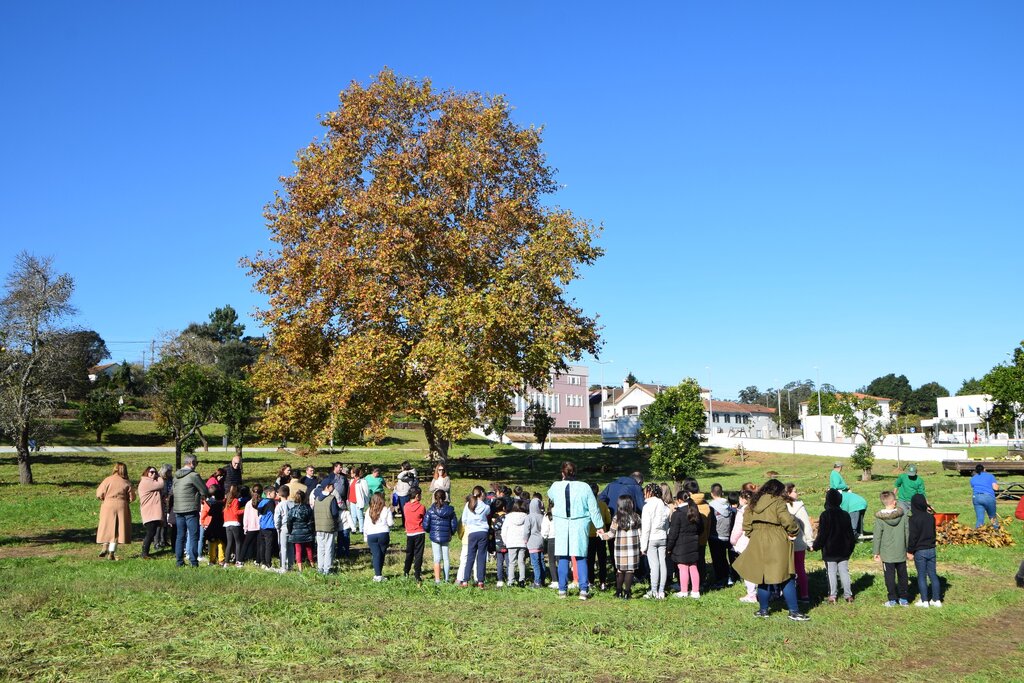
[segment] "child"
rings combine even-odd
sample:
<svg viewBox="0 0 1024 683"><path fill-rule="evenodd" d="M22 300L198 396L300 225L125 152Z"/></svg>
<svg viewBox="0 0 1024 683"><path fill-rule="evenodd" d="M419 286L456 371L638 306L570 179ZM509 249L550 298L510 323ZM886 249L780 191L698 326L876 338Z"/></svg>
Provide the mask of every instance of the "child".
<svg viewBox="0 0 1024 683"><path fill-rule="evenodd" d="M558 588L557 570L557 564L554 553L555 548L554 527L552 516L553 503L550 498L547 501L546 511L542 520L541 534L544 541L544 548L548 558L549 576L550 580L549 587L556 589Z"/></svg>
<svg viewBox="0 0 1024 683"><path fill-rule="evenodd" d="M346 498L338 502L339 516L338 514L337 537L338 542L336 553L338 557L346 559L350 556L351 534L354 529L354 522L346 495Z"/></svg>
<svg viewBox="0 0 1024 683"><path fill-rule="evenodd" d="M504 586L508 567L508 552L502 537L503 526L506 513L506 499L498 496L493 502L491 507L493 515L491 520L494 545L494 552L496 557L497 587L500 588Z"/></svg>
<svg viewBox="0 0 1024 683"><path fill-rule="evenodd" d="M445 584L449 581L450 562L449 549L449 543L457 528L457 521L455 512L453 507L447 503L447 495L445 491L439 489L434 491L433 504L426 512L423 521L423 528L429 535L431 541L435 582L438 586L441 582L441 569L443 563L443 574Z"/></svg>
<svg viewBox="0 0 1024 683"><path fill-rule="evenodd" d="M224 528L224 515L223 492L220 486L214 485L210 491L210 497L202 503L208 520L206 535L209 548L209 562L211 566L219 565L225 567L225 550L226 538Z"/></svg>
<svg viewBox="0 0 1024 683"><path fill-rule="evenodd" d="M525 586L525 559L528 539L530 534L526 514L523 510L522 501L517 498L513 500L511 511L505 517L501 533L503 544L508 551L509 563L509 585ZM518 575L518 582L514 579Z"/></svg>
<svg viewBox="0 0 1024 683"><path fill-rule="evenodd" d="M883 563L884 577L887 590L887 598L886 607L892 607L898 604L903 607L908 606L908 584L906 559L908 535L907 517L902 508L898 507L896 497L891 491L884 491L879 495L884 508L875 514L875 520L873 545L874 561Z"/></svg>
<svg viewBox="0 0 1024 683"><path fill-rule="evenodd" d="M754 494L748 489L744 489L739 492L739 507L735 514L733 527L730 539L736 558L746 549L750 539L743 531L743 520L748 505ZM752 582L743 580L746 590L744 595L740 597L739 601L747 603L757 603L757 585Z"/></svg>
<svg viewBox="0 0 1024 683"><path fill-rule="evenodd" d="M457 531L458 535L461 541L461 547L457 580L458 584L462 587L468 586L469 581L473 570L472 567L473 562L469 556L468 532L466 530L465 523L458 524ZM472 497L481 502L487 495L482 486L475 486L472 490L471 495L466 497L467 504ZM481 574L480 581L483 578Z"/></svg>
<svg viewBox="0 0 1024 683"><path fill-rule="evenodd" d="M705 522L696 505L685 491L680 491L677 495L677 505L671 517L666 547L668 556L678 569L680 590L674 595L678 598L700 598L700 575L697 568L700 534Z"/></svg>
<svg viewBox="0 0 1024 683"><path fill-rule="evenodd" d="M263 489L261 485L255 483L250 490L250 498L244 507L242 528L244 533L241 562L245 562L256 559L258 542L260 529L257 505L262 498ZM235 564L240 567L240 562Z"/></svg>
<svg viewBox="0 0 1024 683"><path fill-rule="evenodd" d="M367 503L369 497L367 484L362 477L362 469L356 466L352 471L352 479L349 485L348 498L348 506L352 519L354 533L363 533L364 509Z"/></svg>
<svg viewBox="0 0 1024 683"><path fill-rule="evenodd" d="M527 544L527 548L530 558L533 571L533 588L542 588L544 576L544 561L545 541L543 535L543 529L544 517L542 509L542 496L537 492L530 501L527 522L529 533Z"/></svg>
<svg viewBox="0 0 1024 683"><path fill-rule="evenodd" d="M414 568L414 577L418 585L422 583L422 564L425 545L425 538L424 519L426 510L420 501L421 495L421 489L417 484L408 488L408 501L404 505L402 510L403 522L406 534L406 545L404 575L408 579L410 568Z"/></svg>
<svg viewBox="0 0 1024 683"><path fill-rule="evenodd" d="M917 574L919 593L919 599L915 606L920 607L941 607L941 588L936 569L936 532L934 516L929 513L927 500L923 494L914 494L911 499L911 514L908 524L908 533L907 556L908 560L913 559ZM928 587L929 579L931 586L931 601L928 600Z"/></svg>
<svg viewBox="0 0 1024 683"><path fill-rule="evenodd" d="M609 530L598 532L600 537L605 540L614 539L614 554L616 570L616 598L630 599L633 579L640 562L640 540L641 518L636 512L632 496L623 495L618 498L616 511Z"/></svg>
<svg viewBox="0 0 1024 683"><path fill-rule="evenodd" d="M650 591L644 596L663 600L667 580L666 563L667 534L669 526L669 511L662 498L661 486L656 483L649 483L644 490L645 499L641 517L640 551L647 556L650 571Z"/></svg>
<svg viewBox="0 0 1024 683"><path fill-rule="evenodd" d="M809 585L805 565L806 550L813 544L813 529L805 506L799 499L799 493L795 483L787 483L785 489L785 496L788 511L796 520L801 529L794 540L794 564L797 578L798 598L799 602L809 602Z"/></svg>
<svg viewBox="0 0 1024 683"><path fill-rule="evenodd" d="M715 583L719 587L732 585L731 566L729 562L730 534L732 527L734 510L729 504L724 495L723 487L718 483L713 483L710 490L711 498L709 505L711 511L710 528L710 534L708 540L714 573Z"/></svg>
<svg viewBox="0 0 1024 683"><path fill-rule="evenodd" d="M317 558L317 570L324 575L329 574L333 567L336 548L336 536L338 532L338 520L340 513L338 502L335 495L335 484L333 479L325 479L323 483L313 489L314 502L313 515L316 536Z"/></svg>
<svg viewBox="0 0 1024 683"><path fill-rule="evenodd" d="M842 509L843 494L838 488L832 488L827 491L825 499L825 508L818 520L818 531L812 545L812 551L821 551L823 560L826 564L830 592L828 600L829 604L836 604L838 591L837 576L842 586L844 600L849 603L853 602L849 569L849 561L856 543L856 536L851 523L849 513Z"/></svg>
<svg viewBox="0 0 1024 683"><path fill-rule="evenodd" d="M292 491L292 484L281 485L278 491L281 497L274 514L274 525L278 538L280 565L279 571L283 573L289 570L290 560L294 558L294 546L288 543L287 518L294 504L291 499Z"/></svg>
<svg viewBox="0 0 1024 683"><path fill-rule="evenodd" d="M274 515L277 504L277 490L271 485L265 490L263 499L259 500L256 506L259 517L260 530L257 563L265 569L272 570L272 561L277 539L277 530L274 525Z"/></svg>
<svg viewBox="0 0 1024 683"><path fill-rule="evenodd" d="M601 591L605 591L607 587L607 565L608 561L607 550L607 543L597 537L596 526L591 522L589 526L588 553L588 560L591 578L598 578ZM611 522L611 513L606 503L598 497L599 491L597 484L592 482L590 486L597 502L604 525L603 529L609 529Z"/></svg>
<svg viewBox="0 0 1024 683"><path fill-rule="evenodd" d="M482 501L484 493L481 487L475 487L472 495L467 497L467 502L462 512L461 521L465 531L467 550L467 565L475 560L476 574L476 584L478 588L484 588L484 583L487 554L487 545L489 529L488 520L491 510L489 506ZM468 566L461 586L466 587L469 575Z"/></svg>
<svg viewBox="0 0 1024 683"><path fill-rule="evenodd" d="M244 511L239 498L239 490L237 485L233 484L229 486L225 499L223 512L224 530L226 539L225 562L224 566L232 562L237 567L241 567L242 539L242 519Z"/></svg>
<svg viewBox="0 0 1024 683"><path fill-rule="evenodd" d="M366 540L371 552L374 573L373 582L382 582L386 580L383 574L383 569L387 550L390 544L390 531L394 524L393 514L391 508L385 504L384 494L379 492L371 495L366 517L364 523L364 531Z"/></svg>
<svg viewBox="0 0 1024 683"><path fill-rule="evenodd" d="M291 496L292 508L288 511L286 526L288 534L287 541L294 545L294 551L297 571L301 572L303 568L303 555L305 555L308 565L314 564L312 547L315 535L315 523L312 510L306 502L306 496L301 490L297 490Z"/></svg>

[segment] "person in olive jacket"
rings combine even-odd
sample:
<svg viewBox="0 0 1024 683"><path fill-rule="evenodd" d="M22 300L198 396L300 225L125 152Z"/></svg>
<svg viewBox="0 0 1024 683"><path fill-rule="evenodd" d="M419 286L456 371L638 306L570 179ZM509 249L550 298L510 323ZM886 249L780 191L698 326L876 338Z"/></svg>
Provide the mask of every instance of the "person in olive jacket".
<svg viewBox="0 0 1024 683"><path fill-rule="evenodd" d="M198 566L199 515L202 501L210 495L204 480L196 471L198 461L195 455L187 455L184 459L184 466L175 473L172 486L173 508L176 519L176 541L175 550L177 567L183 566L186 547L189 563L194 567Z"/></svg>
<svg viewBox="0 0 1024 683"><path fill-rule="evenodd" d="M743 529L750 542L734 563L733 567L744 579L758 585L757 595L760 609L754 615L765 619L769 614L769 604L772 593L781 590L789 611L789 618L795 621L808 621L809 617L799 611L796 592L793 540L799 531L799 525L787 508L784 492L784 485L778 479L769 479L756 493L747 507L743 521Z"/></svg>
<svg viewBox="0 0 1024 683"><path fill-rule="evenodd" d="M853 598L849 570L849 560L853 553L856 542L856 535L852 527L850 514L842 509L843 494L837 487L826 491L825 508L818 520L818 530L812 546L812 551L821 551L826 567L830 591L828 601L832 605L837 601L838 583L842 585L844 599L848 602L853 602Z"/></svg>

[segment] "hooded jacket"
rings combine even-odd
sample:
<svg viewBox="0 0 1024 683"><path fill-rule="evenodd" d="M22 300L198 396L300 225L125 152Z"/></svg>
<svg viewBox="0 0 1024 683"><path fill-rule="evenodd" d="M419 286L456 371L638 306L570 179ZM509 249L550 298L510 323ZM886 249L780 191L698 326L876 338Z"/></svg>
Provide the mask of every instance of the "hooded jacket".
<svg viewBox="0 0 1024 683"><path fill-rule="evenodd" d="M209 491L202 478L192 467L183 467L175 473L172 486L173 508L175 514L199 513L202 502L209 495Z"/></svg>
<svg viewBox="0 0 1024 683"><path fill-rule="evenodd" d="M529 536L527 542L527 547L531 552L536 551L541 551L544 547L544 540L542 532L544 517L540 500L535 498L530 500L529 513L527 517L527 524L529 532Z"/></svg>
<svg viewBox="0 0 1024 683"><path fill-rule="evenodd" d="M883 563L895 563L906 562L908 531L907 516L900 507L885 509L878 511L875 515L875 522L873 532L873 554L880 556Z"/></svg>
<svg viewBox="0 0 1024 683"><path fill-rule="evenodd" d="M851 516L841 508L843 497L841 491L834 488L826 492L825 503L825 508L818 520L818 531L812 546L812 551L821 551L823 562L840 562L849 560L855 547L856 539L852 526Z"/></svg>
<svg viewBox="0 0 1024 683"><path fill-rule="evenodd" d="M454 507L447 503L439 508L435 505L431 505L427 510L423 519L423 528L428 534L432 543L444 544L449 543L457 529L458 523Z"/></svg>
<svg viewBox="0 0 1024 683"><path fill-rule="evenodd" d="M684 564L689 565L696 564L700 557L700 551L699 536L705 525L705 521L698 511L696 522L691 522L689 518L689 504L683 503L676 508L671 517L666 546L666 551L672 564Z"/></svg>
<svg viewBox="0 0 1024 683"><path fill-rule="evenodd" d="M526 513L513 511L508 513L505 518L501 531L501 536L504 546L509 549L522 548L526 548L530 533Z"/></svg>
<svg viewBox="0 0 1024 683"><path fill-rule="evenodd" d="M651 543L667 541L667 537L669 525L669 509L660 498L653 496L647 500L641 515L641 527L640 546L641 552L647 552Z"/></svg>
<svg viewBox="0 0 1024 683"><path fill-rule="evenodd" d="M921 494L915 494L911 500L911 515L908 522L908 534L907 553L914 553L920 550L934 549L936 545L936 528L934 516L928 512L928 506L925 496Z"/></svg>
<svg viewBox="0 0 1024 683"><path fill-rule="evenodd" d="M726 498L713 498L708 505L713 512L712 532L720 541L728 541L731 533L735 511L730 505Z"/></svg>
<svg viewBox="0 0 1024 683"><path fill-rule="evenodd" d="M800 529L799 524L788 510L784 499L780 496L762 495L757 501L746 506L743 519L743 531L749 539L747 547L733 563L733 567L745 580L758 584L780 584L789 580L795 573L793 546L790 536L796 536Z"/></svg>

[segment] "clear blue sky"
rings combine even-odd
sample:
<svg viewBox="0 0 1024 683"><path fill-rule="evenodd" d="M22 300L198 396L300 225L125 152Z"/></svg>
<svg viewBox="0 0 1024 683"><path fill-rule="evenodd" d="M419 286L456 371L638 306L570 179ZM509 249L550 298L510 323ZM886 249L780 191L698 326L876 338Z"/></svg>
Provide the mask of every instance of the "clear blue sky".
<svg viewBox="0 0 1024 683"><path fill-rule="evenodd" d="M0 66L3 70L0 270L6 272L20 249L50 256L76 279L80 323L107 338L115 358L139 359L141 346L122 342L148 339L200 319L226 302L245 312L260 303L237 259L269 245L261 213L298 150L319 133L316 115L336 108L338 91L389 66L404 75L432 78L438 86L506 94L522 123L545 125L545 149L566 188L556 201L605 226L601 243L608 253L572 291L587 310L601 315L609 384L631 370L641 379L673 382L694 375L725 399L750 383L764 387L806 377L853 389L891 371L906 374L915 386L935 379L954 392L964 377L982 374L1020 342L1020 233L1024 225L1024 2L652 3L328 3L4 3L0 9Z"/></svg>

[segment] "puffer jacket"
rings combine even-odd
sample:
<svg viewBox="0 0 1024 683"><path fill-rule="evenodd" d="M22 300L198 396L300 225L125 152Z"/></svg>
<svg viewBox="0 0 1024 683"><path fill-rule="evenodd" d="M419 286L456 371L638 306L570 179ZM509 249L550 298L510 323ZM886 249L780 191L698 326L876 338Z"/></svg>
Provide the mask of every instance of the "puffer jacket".
<svg viewBox="0 0 1024 683"><path fill-rule="evenodd" d="M209 491L201 476L191 467L183 467L174 474L172 489L173 501L173 510L176 514L199 513L203 500L209 496Z"/></svg>
<svg viewBox="0 0 1024 683"><path fill-rule="evenodd" d="M445 544L450 542L457 529L458 524L454 508L448 503L439 508L435 505L431 505L427 510L423 520L423 529L429 536L432 543Z"/></svg>
<svg viewBox="0 0 1024 683"><path fill-rule="evenodd" d="M287 520L288 538L288 543L313 543L315 536L315 525L313 511L307 504L296 505L289 511Z"/></svg>

